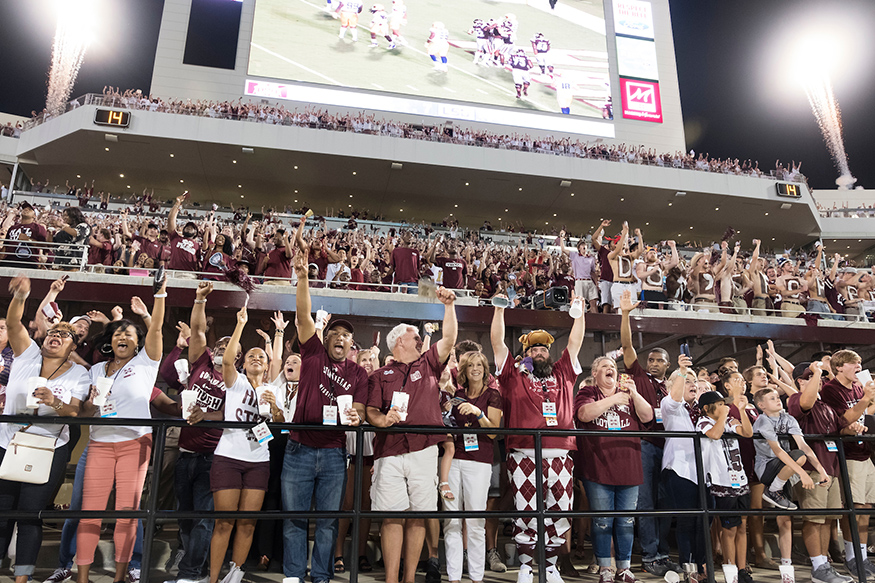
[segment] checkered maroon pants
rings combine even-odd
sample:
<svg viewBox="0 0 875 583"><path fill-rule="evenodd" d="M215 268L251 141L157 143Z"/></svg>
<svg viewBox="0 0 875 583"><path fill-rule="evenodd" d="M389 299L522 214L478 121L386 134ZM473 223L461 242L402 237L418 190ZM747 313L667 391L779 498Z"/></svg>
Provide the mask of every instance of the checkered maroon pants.
<svg viewBox="0 0 875 583"><path fill-rule="evenodd" d="M557 457L542 459L542 481L545 510L550 511L562 511L571 510L573 502L573 459L568 454ZM535 459L517 451L513 451L508 455L507 468L517 511L525 511L536 510ZM519 554L534 555L535 547L538 538L537 518L516 518L514 524L514 537ZM563 534L571 528L567 518L554 519L545 517L545 545L548 556L555 555L564 542Z"/></svg>

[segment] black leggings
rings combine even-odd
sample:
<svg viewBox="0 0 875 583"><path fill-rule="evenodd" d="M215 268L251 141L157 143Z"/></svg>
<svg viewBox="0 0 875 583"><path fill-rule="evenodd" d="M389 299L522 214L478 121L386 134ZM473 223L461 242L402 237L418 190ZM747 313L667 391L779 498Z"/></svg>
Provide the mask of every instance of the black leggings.
<svg viewBox="0 0 875 583"><path fill-rule="evenodd" d="M694 563L702 568L706 560L705 537L709 536L708 532L702 528L701 516L678 515L677 519L676 536L680 563ZM699 489L698 484L679 476L673 470L665 469L662 473L662 480L666 491L667 503L671 509L702 509L699 503Z"/></svg>
<svg viewBox="0 0 875 583"><path fill-rule="evenodd" d="M70 457L69 443L55 449L49 479L45 484L34 484L0 480L0 513L8 510L41 511L50 503L60 483L64 479L66 467ZM16 554L15 576L29 575L33 574L38 554L42 541L42 521L38 519L17 520L18 532ZM16 521L12 520L0 519L0 556L5 556ZM0 463L7 451L0 447Z"/></svg>

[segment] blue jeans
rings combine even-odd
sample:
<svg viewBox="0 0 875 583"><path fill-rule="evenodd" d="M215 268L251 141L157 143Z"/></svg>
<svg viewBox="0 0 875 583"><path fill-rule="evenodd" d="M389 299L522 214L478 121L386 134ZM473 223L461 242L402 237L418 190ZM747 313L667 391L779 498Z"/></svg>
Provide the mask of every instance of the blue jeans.
<svg viewBox="0 0 875 583"><path fill-rule="evenodd" d="M664 508L665 493L661 483L661 466L663 449L643 439L641 443L642 464L644 481L638 490L637 510L644 511ZM668 558L669 548L667 537L670 529L671 517L638 517L639 540L642 547L642 558L645 563Z"/></svg>
<svg viewBox="0 0 875 583"><path fill-rule="evenodd" d="M311 448L289 438L285 453L281 479L283 508L287 511L309 511L315 498L315 511L340 511L345 490L346 470L346 454L344 448ZM311 561L311 580L317 583L330 580L334 575L333 556L338 524L337 519L316 519L315 524L314 546ZM286 577L296 577L303 582L306 574L307 556L308 521L304 519L284 520L284 547L283 568Z"/></svg>
<svg viewBox="0 0 875 583"><path fill-rule="evenodd" d="M66 519L62 529L60 544L58 564L59 568L71 570L76 552L76 537L79 523L79 519ZM82 507L82 497L88 448L87 444L77 463L71 496L70 510L79 511ZM129 564L129 568L140 569L142 557L143 528L142 521L138 521L136 538L132 558Z"/></svg>
<svg viewBox="0 0 875 583"><path fill-rule="evenodd" d="M625 569L631 567L631 556L634 537L634 518L621 518L593 517L592 522L592 530L591 537L597 562L600 567L609 567L611 563L611 541L615 540L616 563L617 569ZM601 484L584 480L584 486L591 510L620 511L635 510L638 497L638 486L614 486Z"/></svg>
<svg viewBox="0 0 875 583"><path fill-rule="evenodd" d="M414 295L418 293L418 284L417 280L412 282L396 282L396 285L401 286L407 286L402 293L410 294Z"/></svg>
<svg viewBox="0 0 875 583"><path fill-rule="evenodd" d="M213 497L210 488L210 472L213 455L209 454L180 452L175 469L175 491L177 498L177 508L181 511L199 511L208 512L214 509ZM214 524L213 519L204 518L193 520L179 520L180 535L185 553L179 564L178 579L200 579L205 564L209 555L211 538Z"/></svg>

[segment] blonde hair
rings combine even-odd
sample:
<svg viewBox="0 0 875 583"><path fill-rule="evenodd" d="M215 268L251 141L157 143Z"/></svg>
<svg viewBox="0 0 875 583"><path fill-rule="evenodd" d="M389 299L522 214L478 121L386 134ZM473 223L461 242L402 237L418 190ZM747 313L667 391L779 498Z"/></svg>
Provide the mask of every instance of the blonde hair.
<svg viewBox="0 0 875 583"><path fill-rule="evenodd" d="M835 352L831 357L830 364L833 374L837 374L838 369L845 364L852 362L861 362L861 357L854 351L845 349Z"/></svg>
<svg viewBox="0 0 875 583"><path fill-rule="evenodd" d="M482 364L484 371L484 376L483 383L485 388L486 382L486 378L485 378L489 371L488 359L481 352L466 352L459 361L457 377L456 378L458 386L467 388L468 386L467 368L476 360Z"/></svg>

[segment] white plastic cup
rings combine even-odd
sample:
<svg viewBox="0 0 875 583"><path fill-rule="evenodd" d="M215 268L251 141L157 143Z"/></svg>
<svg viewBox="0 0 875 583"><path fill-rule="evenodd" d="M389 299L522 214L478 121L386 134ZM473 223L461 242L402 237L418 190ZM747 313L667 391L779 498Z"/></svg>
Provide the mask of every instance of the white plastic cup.
<svg viewBox="0 0 875 583"><path fill-rule="evenodd" d="M575 298L572 302L571 306L569 310L569 316L575 319L582 317L583 313L583 309L582 302L580 298Z"/></svg>
<svg viewBox="0 0 875 583"><path fill-rule="evenodd" d="M93 404L96 406L101 407L105 405L107 397L113 385L113 379L109 377L101 377L96 380L97 395L94 397Z"/></svg>
<svg viewBox="0 0 875 583"><path fill-rule="evenodd" d="M779 571L781 575L782 582L795 583L795 570L793 565L779 565Z"/></svg>
<svg viewBox="0 0 875 583"><path fill-rule="evenodd" d="M491 299L491 305L494 307L504 309L508 308L510 305L510 299L503 297L496 296Z"/></svg>
<svg viewBox="0 0 875 583"><path fill-rule="evenodd" d="M725 583L738 583L738 568L736 565L728 564L724 564L722 567Z"/></svg>
<svg viewBox="0 0 875 583"><path fill-rule="evenodd" d="M349 425L350 423L345 411L352 409L353 397L352 395L338 395L336 398L337 402L339 418L342 425Z"/></svg>
<svg viewBox="0 0 875 583"><path fill-rule="evenodd" d="M300 579L296 577L287 577L282 579L282 583L300 583Z"/></svg>
<svg viewBox="0 0 875 583"><path fill-rule="evenodd" d="M317 328L325 326L328 316L328 312L323 309L319 309L316 313L316 322Z"/></svg>
<svg viewBox="0 0 875 583"><path fill-rule="evenodd" d="M176 370L179 382L181 383L185 383L188 381L190 374L189 363L187 359L179 359L174 362L174 366Z"/></svg>
<svg viewBox="0 0 875 583"><path fill-rule="evenodd" d="M189 419L191 413L191 409L195 406L197 399L198 391L194 390L183 390L181 393L181 399L182 415L183 419Z"/></svg>
<svg viewBox="0 0 875 583"><path fill-rule="evenodd" d="M856 375L857 379L865 386L867 383L872 381L872 377L870 371L867 369L859 371Z"/></svg>
<svg viewBox="0 0 875 583"><path fill-rule="evenodd" d="M267 385L263 385L257 388L256 391L258 402L258 411L259 415L266 417L271 414L271 403L262 402L262 397L265 392L271 392L273 395L273 388Z"/></svg>
<svg viewBox="0 0 875 583"><path fill-rule="evenodd" d="M505 543L505 548L506 564L508 567L512 566L516 564L517 552L516 544L512 542L510 543Z"/></svg>
<svg viewBox="0 0 875 583"><path fill-rule="evenodd" d="M669 569L664 576L664 580L668 583L679 583L680 579L679 575L676 571Z"/></svg>
<svg viewBox="0 0 875 583"><path fill-rule="evenodd" d="M36 389L47 386L48 380L44 377L34 376L36 377L29 377L27 383L27 393L26 408L31 409L38 409L39 405L39 399L34 394Z"/></svg>

